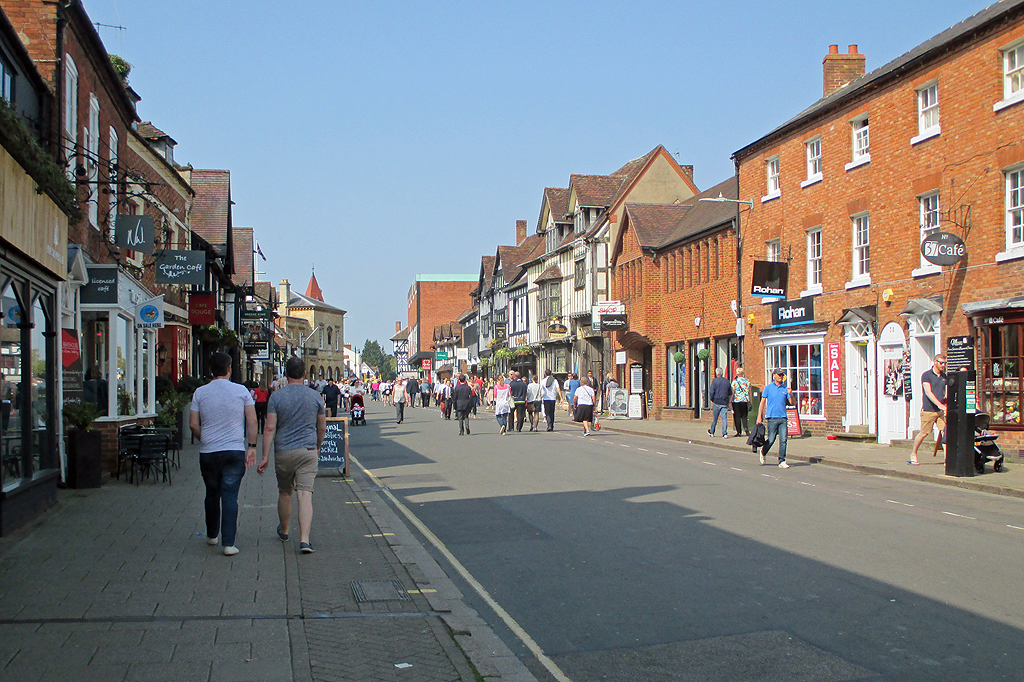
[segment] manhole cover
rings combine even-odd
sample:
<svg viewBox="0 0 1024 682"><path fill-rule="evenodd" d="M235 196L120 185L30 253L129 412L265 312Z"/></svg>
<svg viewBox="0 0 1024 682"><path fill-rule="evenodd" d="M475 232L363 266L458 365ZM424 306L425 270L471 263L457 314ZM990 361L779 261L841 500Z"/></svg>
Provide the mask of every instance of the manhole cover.
<svg viewBox="0 0 1024 682"><path fill-rule="evenodd" d="M386 581L351 581L352 590L357 602L392 601L411 601L411 598L405 590L401 582L397 580L390 580Z"/></svg>

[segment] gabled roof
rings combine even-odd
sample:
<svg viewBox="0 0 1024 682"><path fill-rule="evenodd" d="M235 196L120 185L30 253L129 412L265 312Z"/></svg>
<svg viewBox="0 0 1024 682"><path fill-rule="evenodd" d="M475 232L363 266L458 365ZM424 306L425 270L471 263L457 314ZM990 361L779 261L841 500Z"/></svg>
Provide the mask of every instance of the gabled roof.
<svg viewBox="0 0 1024 682"><path fill-rule="evenodd" d="M544 248L544 236L539 234L529 235L518 247L498 246L498 260L496 267L500 264L503 272L506 287L515 283L527 270L525 264L529 262L535 251L539 250Z"/></svg>
<svg viewBox="0 0 1024 682"><path fill-rule="evenodd" d="M736 216L737 204L732 202L720 202L700 201L700 199L716 198L720 196L729 199L738 199L737 180L734 176L696 195L683 204L692 206L683 218L658 246L663 248L734 220Z"/></svg>
<svg viewBox="0 0 1024 682"><path fill-rule="evenodd" d="M231 279L235 285L245 287L253 287L254 279L254 250L253 245L254 235L253 228L236 228L232 230L234 269Z"/></svg>
<svg viewBox="0 0 1024 682"><path fill-rule="evenodd" d="M541 273L541 275L536 278L535 282L539 283L547 281L561 280L563 277L561 270L557 263L553 263Z"/></svg>
<svg viewBox="0 0 1024 682"><path fill-rule="evenodd" d="M563 222L568 211L569 188L562 188L546 187L544 191L544 198L542 202L541 213L538 219L537 231L539 232L543 227L542 223L545 205L556 222Z"/></svg>
<svg viewBox="0 0 1024 682"><path fill-rule="evenodd" d="M191 229L213 247L217 255L225 257L229 255L229 234L231 230L231 215L230 170L206 170L194 169L191 173L191 185L195 192L195 196L191 216Z"/></svg>
<svg viewBox="0 0 1024 682"><path fill-rule="evenodd" d="M322 291L313 272L312 274L305 293L305 296L318 301L324 302Z"/></svg>
<svg viewBox="0 0 1024 682"><path fill-rule="evenodd" d="M882 87L891 80L907 77L907 73L920 66L948 54L959 43L969 41L978 33L985 30L991 25L1005 20L1012 15L1024 11L1024 0L1002 0L991 5L944 31L884 65L851 82L819 100L803 111L762 137L736 151L732 157L744 157L755 149L768 144L799 128L818 115L847 105L866 92Z"/></svg>
<svg viewBox="0 0 1024 682"><path fill-rule="evenodd" d="M490 288L493 278L495 261L495 256L486 256L486 255L481 258L481 294L489 288Z"/></svg>
<svg viewBox="0 0 1024 682"><path fill-rule="evenodd" d="M608 207L613 203L613 199L617 195L625 181L624 176L590 175L582 175L572 174L570 178L570 186L575 191L578 203L582 206L593 207Z"/></svg>
<svg viewBox="0 0 1024 682"><path fill-rule="evenodd" d="M457 316L456 320L461 324L471 318L479 312L479 305L474 305L461 313Z"/></svg>
<svg viewBox="0 0 1024 682"><path fill-rule="evenodd" d="M311 308L328 312L344 314L347 312L317 299L292 291L288 303L289 308Z"/></svg>
<svg viewBox="0 0 1024 682"><path fill-rule="evenodd" d="M168 134L157 128L150 122L147 121L138 123L137 130L139 136L147 140L156 140L167 139L173 144L177 144L175 140L168 135Z"/></svg>
<svg viewBox="0 0 1024 682"><path fill-rule="evenodd" d="M396 341L407 340L409 336L410 332L410 328L407 326L390 338L389 340Z"/></svg>
<svg viewBox="0 0 1024 682"><path fill-rule="evenodd" d="M267 281L256 281L254 284L254 297L261 301L269 303L271 294L273 290L271 282Z"/></svg>

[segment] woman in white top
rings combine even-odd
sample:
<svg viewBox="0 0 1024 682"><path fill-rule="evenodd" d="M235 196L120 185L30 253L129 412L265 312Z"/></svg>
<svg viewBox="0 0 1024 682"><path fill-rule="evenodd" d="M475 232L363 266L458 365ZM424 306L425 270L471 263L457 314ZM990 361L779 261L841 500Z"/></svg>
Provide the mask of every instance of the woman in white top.
<svg viewBox="0 0 1024 682"><path fill-rule="evenodd" d="M503 376L499 376L494 390L495 396L495 409L496 419L500 427L499 435L504 435L506 432L508 415L511 410L510 387L506 384Z"/></svg>
<svg viewBox="0 0 1024 682"><path fill-rule="evenodd" d="M595 400L595 390L589 385L589 381L586 377L580 378L580 385L576 390L573 396L572 400L576 422L582 422L585 437L590 435L593 418L593 413Z"/></svg>

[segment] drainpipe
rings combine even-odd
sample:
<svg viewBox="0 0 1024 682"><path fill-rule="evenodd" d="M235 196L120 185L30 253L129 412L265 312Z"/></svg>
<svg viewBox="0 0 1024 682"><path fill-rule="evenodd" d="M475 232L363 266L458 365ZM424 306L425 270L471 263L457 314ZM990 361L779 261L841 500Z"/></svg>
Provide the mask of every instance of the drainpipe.
<svg viewBox="0 0 1024 682"><path fill-rule="evenodd" d="M737 317L743 321L742 288L742 252L743 254L740 225L740 205L737 201L735 204L735 214L734 223L736 239L736 270L737 292ZM739 199L740 193L740 163L738 158L734 156L735 173L737 180L737 200ZM744 335L743 340L739 342L741 351L740 356L741 366L746 366L746 348L745 340L746 336Z"/></svg>

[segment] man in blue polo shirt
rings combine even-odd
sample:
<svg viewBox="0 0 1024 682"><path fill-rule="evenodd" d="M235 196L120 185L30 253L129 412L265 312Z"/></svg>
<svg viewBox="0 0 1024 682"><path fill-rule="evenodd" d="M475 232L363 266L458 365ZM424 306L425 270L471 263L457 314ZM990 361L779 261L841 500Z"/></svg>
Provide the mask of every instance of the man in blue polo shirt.
<svg viewBox="0 0 1024 682"><path fill-rule="evenodd" d="M772 373L773 381L763 390L757 420L758 424L764 423L766 428L766 443L761 450L760 461L762 465L766 464L766 456L774 443L777 435L780 444L779 453L779 468L789 468L786 458L788 431L786 408L788 404L795 404L787 388L784 384L786 377L785 371L777 368Z"/></svg>

